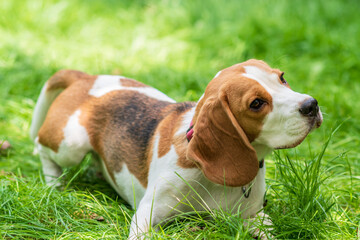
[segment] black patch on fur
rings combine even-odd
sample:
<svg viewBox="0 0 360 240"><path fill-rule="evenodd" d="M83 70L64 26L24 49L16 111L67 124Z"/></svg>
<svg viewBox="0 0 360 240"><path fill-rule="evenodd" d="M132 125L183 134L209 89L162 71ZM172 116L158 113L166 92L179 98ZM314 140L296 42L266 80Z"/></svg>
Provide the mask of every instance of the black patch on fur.
<svg viewBox="0 0 360 240"><path fill-rule="evenodd" d="M160 101L154 101L154 99L148 98L143 95L134 95L126 101L126 105L120 107L114 106L114 111L111 117L112 121L109 123L116 127L115 131L118 129L122 129L125 131L118 134L126 137L128 139L132 139L135 144L140 148L146 148L146 147L158 124L164 117L163 109L171 103Z"/></svg>
<svg viewBox="0 0 360 240"><path fill-rule="evenodd" d="M122 91L111 96L111 99L106 100L96 107L95 111L96 115L93 120L103 122L99 125L105 126L103 130L98 130L98 134L103 134L104 148L104 156L108 161L108 167L115 170L121 169L122 163L126 163L130 172L134 173L134 171L147 174L144 161L146 161L147 157L149 143L159 123L169 114L175 111L179 113L183 112L195 106L195 102L171 103L154 99L133 91ZM133 169L135 167L138 169Z"/></svg>

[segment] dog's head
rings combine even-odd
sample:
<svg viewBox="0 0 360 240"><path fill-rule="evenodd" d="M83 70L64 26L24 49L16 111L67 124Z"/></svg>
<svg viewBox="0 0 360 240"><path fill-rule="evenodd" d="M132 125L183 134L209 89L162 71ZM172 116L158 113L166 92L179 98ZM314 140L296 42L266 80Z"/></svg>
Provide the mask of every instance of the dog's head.
<svg viewBox="0 0 360 240"><path fill-rule="evenodd" d="M219 72L207 87L204 95L197 104L193 120L194 128L194 135L189 144L187 151L187 157L199 164L207 178L213 182L230 186L242 186L247 184L256 177L259 166L257 156L252 144L263 145L271 149L289 148L294 147L301 143L311 130L322 125L322 116L316 100L308 95L298 93L291 90L289 85L283 77L284 73L277 69L270 68L265 62L257 60L250 60L243 63L237 64Z"/></svg>

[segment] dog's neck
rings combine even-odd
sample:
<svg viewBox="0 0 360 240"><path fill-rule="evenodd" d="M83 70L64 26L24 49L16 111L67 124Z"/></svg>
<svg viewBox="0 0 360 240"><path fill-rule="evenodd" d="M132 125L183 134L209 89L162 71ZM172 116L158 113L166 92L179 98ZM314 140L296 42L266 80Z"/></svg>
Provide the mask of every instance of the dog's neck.
<svg viewBox="0 0 360 240"><path fill-rule="evenodd" d="M273 149L268 147L268 146L262 144L254 143L254 142L250 144L254 147L254 148L256 152L258 160L260 161L260 160L265 158L266 156L266 155L270 154L273 150Z"/></svg>

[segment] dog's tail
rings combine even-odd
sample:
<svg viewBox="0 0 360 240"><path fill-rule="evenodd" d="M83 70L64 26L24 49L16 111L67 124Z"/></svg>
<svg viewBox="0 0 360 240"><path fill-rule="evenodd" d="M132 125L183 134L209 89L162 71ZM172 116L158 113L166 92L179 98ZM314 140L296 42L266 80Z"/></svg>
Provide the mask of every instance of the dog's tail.
<svg viewBox="0 0 360 240"><path fill-rule="evenodd" d="M42 89L34 109L33 116L30 128L30 138L34 141L36 139L38 132L44 121L46 117L48 111L52 103L61 92L75 82L86 77L90 76L82 72L73 70L60 70L53 75L44 85Z"/></svg>

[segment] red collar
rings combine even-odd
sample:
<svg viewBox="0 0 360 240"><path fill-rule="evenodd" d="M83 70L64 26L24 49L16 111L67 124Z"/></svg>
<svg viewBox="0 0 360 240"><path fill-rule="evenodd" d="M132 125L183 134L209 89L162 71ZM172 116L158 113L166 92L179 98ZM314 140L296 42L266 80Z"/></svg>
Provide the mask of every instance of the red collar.
<svg viewBox="0 0 360 240"><path fill-rule="evenodd" d="M186 137L188 141L189 143L191 139L192 139L194 131L193 126L193 121L191 121L189 129L186 131Z"/></svg>

